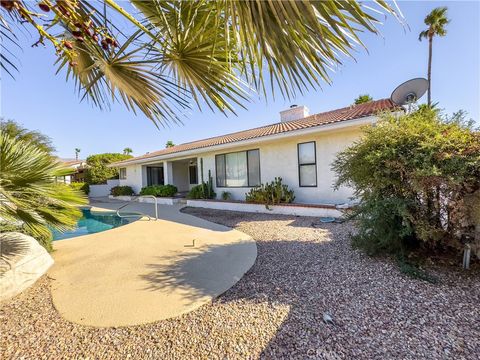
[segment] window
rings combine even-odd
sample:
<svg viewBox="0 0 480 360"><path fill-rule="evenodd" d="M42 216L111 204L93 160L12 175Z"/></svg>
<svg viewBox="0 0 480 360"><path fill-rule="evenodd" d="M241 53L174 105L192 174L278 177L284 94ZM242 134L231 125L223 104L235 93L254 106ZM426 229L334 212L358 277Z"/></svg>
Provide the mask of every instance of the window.
<svg viewBox="0 0 480 360"><path fill-rule="evenodd" d="M189 184L197 184L198 182L198 177L197 172L198 174L197 165L198 164L190 164L189 167Z"/></svg>
<svg viewBox="0 0 480 360"><path fill-rule="evenodd" d="M123 179L123 180L127 179L127 175L126 168L119 168L119 179Z"/></svg>
<svg viewBox="0 0 480 360"><path fill-rule="evenodd" d="M155 185L164 185L164 176L163 167L147 167L147 184L148 186Z"/></svg>
<svg viewBox="0 0 480 360"><path fill-rule="evenodd" d="M216 157L216 179L217 187L252 187L260 185L260 164L259 149L246 151L236 152L218 155Z"/></svg>
<svg viewBox="0 0 480 360"><path fill-rule="evenodd" d="M315 142L299 143L298 146L298 153L299 175L299 187L316 187L317 185L316 155L316 146Z"/></svg>

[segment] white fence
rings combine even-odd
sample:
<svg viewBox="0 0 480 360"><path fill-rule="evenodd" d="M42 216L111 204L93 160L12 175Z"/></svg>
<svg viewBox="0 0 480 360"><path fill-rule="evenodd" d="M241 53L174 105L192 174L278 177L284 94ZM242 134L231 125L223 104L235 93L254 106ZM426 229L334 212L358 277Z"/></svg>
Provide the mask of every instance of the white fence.
<svg viewBox="0 0 480 360"><path fill-rule="evenodd" d="M90 185L90 190L89 197L104 197L110 195L110 191L112 187L118 186L121 182L117 179L113 179L115 180L107 180L107 184L95 185Z"/></svg>

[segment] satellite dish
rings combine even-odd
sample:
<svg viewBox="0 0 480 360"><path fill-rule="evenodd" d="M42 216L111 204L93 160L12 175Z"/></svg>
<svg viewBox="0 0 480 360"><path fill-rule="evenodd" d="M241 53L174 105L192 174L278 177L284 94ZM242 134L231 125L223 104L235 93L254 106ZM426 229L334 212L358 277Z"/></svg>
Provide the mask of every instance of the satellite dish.
<svg viewBox="0 0 480 360"><path fill-rule="evenodd" d="M428 88L429 84L428 80L421 78L415 78L405 82L400 85L392 92L391 97L392 102L398 105L410 105L414 103L424 95Z"/></svg>

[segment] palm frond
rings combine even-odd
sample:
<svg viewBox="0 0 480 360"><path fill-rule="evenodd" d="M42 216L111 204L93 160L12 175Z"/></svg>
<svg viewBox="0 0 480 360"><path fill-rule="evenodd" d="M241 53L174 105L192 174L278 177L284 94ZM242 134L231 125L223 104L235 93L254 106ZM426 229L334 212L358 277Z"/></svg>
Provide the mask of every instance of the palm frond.
<svg viewBox="0 0 480 360"><path fill-rule="evenodd" d="M15 224L19 222L34 234L43 237L50 232L50 227L62 231L74 226L81 213L75 205L87 204L85 196L69 187L56 182L56 175L66 170L64 166L48 153L42 150L34 143L13 137L1 130L0 135L0 218L4 221L10 222Z"/></svg>
<svg viewBox="0 0 480 360"><path fill-rule="evenodd" d="M5 19L0 15L0 68L7 73L10 77L14 78L13 72L19 71L12 58L16 58L14 54L8 48L5 43L8 43L13 46L19 48L18 39L16 35L13 31L11 27Z"/></svg>
<svg viewBox="0 0 480 360"><path fill-rule="evenodd" d="M50 26L44 28L38 24L38 17L26 8L27 4L21 1L16 2L16 12L35 28L41 39L47 39L54 45L59 57L59 68L64 69L68 63L67 78L75 78L75 88L82 93L82 98L90 98L94 105L102 108L120 100L129 110L142 112L158 126L165 121L179 121L178 113L182 113L192 100L201 108L205 106L225 112L233 112L236 106L244 107L254 91L266 96L271 91L274 98L277 91L286 99L330 81L330 72L342 63L343 58L351 56L357 47L364 47L359 35L364 31L377 33L378 16L388 13L400 17L389 2L376 0L373 5L351 0L309 1L219 0L215 1L129 0L139 12L131 14L115 0L92 2L81 0L74 2L49 2L54 15ZM105 44L106 40L112 41L114 32L121 33L125 41L121 48ZM128 20L135 29L126 35L120 32L119 20ZM61 26L64 32L59 34L52 31Z"/></svg>
<svg viewBox="0 0 480 360"><path fill-rule="evenodd" d="M329 70L341 63L341 56L350 56L355 46L362 45L358 33L364 30L376 33L376 20L369 8L354 1L236 1L230 0L183 2L130 0L157 32L157 44L164 52L164 56L159 58L159 62L166 63L172 70L176 79L189 88L198 103L197 92L221 109L230 108L229 101L238 103L249 98L245 94L248 83L267 96L267 91L278 89L284 97L290 97L309 88L320 86L322 81L330 81ZM396 13L385 1L378 1L377 14L383 12Z"/></svg>
<svg viewBox="0 0 480 360"><path fill-rule="evenodd" d="M154 71L155 62L148 60L144 60L144 47L135 47L127 53L130 44L138 38L138 33L134 33L119 49L105 51L100 46L76 41L73 43L77 53L73 66L66 57L61 58L57 72L67 66L67 78L74 78L77 89L82 95L82 99L88 97L96 106L104 107L121 100L127 108L135 113L139 109L158 126L166 119L175 122L182 121L175 110L181 111L189 105L183 98L178 95L179 87L165 76L161 76Z"/></svg>

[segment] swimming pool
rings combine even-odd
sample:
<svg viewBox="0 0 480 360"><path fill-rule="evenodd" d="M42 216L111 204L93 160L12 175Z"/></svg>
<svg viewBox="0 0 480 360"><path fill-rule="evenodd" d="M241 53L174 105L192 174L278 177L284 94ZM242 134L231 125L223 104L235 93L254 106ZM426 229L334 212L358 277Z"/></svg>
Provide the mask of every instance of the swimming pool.
<svg viewBox="0 0 480 360"><path fill-rule="evenodd" d="M112 212L100 213L91 213L91 211L87 209L82 209L83 216L78 220L76 228L72 230L64 232L63 233L56 230L52 230L53 240L61 240L70 238L109 230L132 222L137 220L142 217L137 214L124 214L133 217L123 218L116 215L117 214Z"/></svg>

